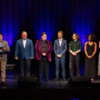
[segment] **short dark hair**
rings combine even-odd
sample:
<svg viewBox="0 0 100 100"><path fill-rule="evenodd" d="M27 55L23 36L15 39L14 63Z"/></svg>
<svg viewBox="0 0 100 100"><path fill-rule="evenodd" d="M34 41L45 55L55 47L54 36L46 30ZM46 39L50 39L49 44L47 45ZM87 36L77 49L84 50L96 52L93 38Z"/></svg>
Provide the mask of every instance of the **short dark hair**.
<svg viewBox="0 0 100 100"><path fill-rule="evenodd" d="M97 41L97 37L93 34L91 33L87 35L87 39L90 35L91 37L91 41L96 42Z"/></svg>
<svg viewBox="0 0 100 100"><path fill-rule="evenodd" d="M59 30L61 31L58 31L58 33L62 33L63 35L63 31Z"/></svg>
<svg viewBox="0 0 100 100"><path fill-rule="evenodd" d="M1 32L0 35L4 36L3 35Z"/></svg>
<svg viewBox="0 0 100 100"><path fill-rule="evenodd" d="M47 36L47 34L48 33L44 32L43 31L42 36L45 35Z"/></svg>
<svg viewBox="0 0 100 100"><path fill-rule="evenodd" d="M76 35L78 41L80 38L78 34L78 33L72 33ZM72 34L72 36L73 36L73 35Z"/></svg>

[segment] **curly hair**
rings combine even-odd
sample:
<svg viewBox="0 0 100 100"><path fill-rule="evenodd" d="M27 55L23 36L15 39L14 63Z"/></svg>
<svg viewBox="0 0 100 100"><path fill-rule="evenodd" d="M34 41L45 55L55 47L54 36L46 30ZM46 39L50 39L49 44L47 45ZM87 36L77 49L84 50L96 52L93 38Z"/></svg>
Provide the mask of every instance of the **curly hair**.
<svg viewBox="0 0 100 100"><path fill-rule="evenodd" d="M93 34L91 33L87 35L87 39L90 35L91 37L91 41L96 42L97 41L97 37Z"/></svg>

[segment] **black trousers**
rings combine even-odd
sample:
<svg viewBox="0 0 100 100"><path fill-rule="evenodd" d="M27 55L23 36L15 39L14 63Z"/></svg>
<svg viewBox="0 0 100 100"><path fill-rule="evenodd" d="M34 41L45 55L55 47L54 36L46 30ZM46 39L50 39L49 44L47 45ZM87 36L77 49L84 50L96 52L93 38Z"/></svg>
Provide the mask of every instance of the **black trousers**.
<svg viewBox="0 0 100 100"><path fill-rule="evenodd" d="M41 60L38 61L39 67L39 79L42 80L43 72L44 69L46 80L48 80L49 68L49 62L47 58L47 57L42 56Z"/></svg>
<svg viewBox="0 0 100 100"><path fill-rule="evenodd" d="M26 60L25 58L21 60L19 60L20 68L20 76L23 76L30 77L30 72L31 60ZM25 69L25 73L24 71Z"/></svg>
<svg viewBox="0 0 100 100"><path fill-rule="evenodd" d="M78 54L75 56L70 53L70 77L74 76L74 60L75 62L77 74L77 76L80 76L80 54Z"/></svg>

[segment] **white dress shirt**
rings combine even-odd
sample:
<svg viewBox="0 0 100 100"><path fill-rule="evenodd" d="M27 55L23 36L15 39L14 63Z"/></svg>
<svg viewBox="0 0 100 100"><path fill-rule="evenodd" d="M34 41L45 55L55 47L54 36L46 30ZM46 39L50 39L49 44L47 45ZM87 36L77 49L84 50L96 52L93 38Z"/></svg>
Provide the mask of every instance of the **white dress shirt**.
<svg viewBox="0 0 100 100"><path fill-rule="evenodd" d="M63 40L59 40L59 43L61 47L62 41Z"/></svg>
<svg viewBox="0 0 100 100"><path fill-rule="evenodd" d="M23 40L23 43L25 49L26 44L26 40Z"/></svg>

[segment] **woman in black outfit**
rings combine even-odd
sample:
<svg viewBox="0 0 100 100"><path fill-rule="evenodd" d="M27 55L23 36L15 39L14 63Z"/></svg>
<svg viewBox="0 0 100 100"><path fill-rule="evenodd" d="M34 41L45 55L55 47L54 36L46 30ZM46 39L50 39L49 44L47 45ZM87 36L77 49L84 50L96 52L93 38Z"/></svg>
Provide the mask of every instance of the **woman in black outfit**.
<svg viewBox="0 0 100 100"><path fill-rule="evenodd" d="M91 77L91 80L93 80L93 79L96 75L96 57L97 47L97 43L95 42L96 40L96 36L93 34L89 34L88 36L88 40L90 40L86 42L84 47L85 55L86 55L85 58L85 76L87 76Z"/></svg>

